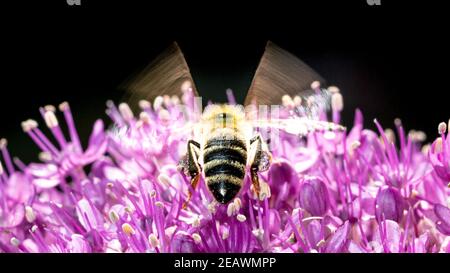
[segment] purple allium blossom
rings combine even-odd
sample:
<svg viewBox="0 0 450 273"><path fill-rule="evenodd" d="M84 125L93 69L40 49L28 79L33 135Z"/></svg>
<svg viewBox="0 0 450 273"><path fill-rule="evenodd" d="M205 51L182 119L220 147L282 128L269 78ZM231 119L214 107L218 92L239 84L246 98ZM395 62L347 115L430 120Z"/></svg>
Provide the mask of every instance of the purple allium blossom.
<svg viewBox="0 0 450 273"><path fill-rule="evenodd" d="M2 161L0 165L0 252L289 252L450 252L450 211L449 207L450 157L450 138L445 123L439 124L439 137L430 144L422 146L424 134L416 131L406 134L400 120L395 121L397 135L376 121L377 133L363 128L363 114L357 109L353 127L346 132L316 131L302 137L280 131L280 143L272 151L272 163L268 171L260 174L261 192L259 198L253 193L248 173L238 197L226 205L220 205L213 199L202 178L186 209L181 209L190 189L189 178L176 167L185 152L187 139L192 138L186 125L196 120L194 95L188 89L182 97L158 97L154 102L140 101L141 112L137 115L124 103L116 107L111 101L107 103L107 112L115 126L106 131L101 120L95 122L87 147L82 147L68 103L59 106L68 129L68 138L59 125L55 107L49 106L39 109L54 142L39 129L37 121L29 120L22 123L23 130L41 150L40 162L27 164L11 157L6 140L0 142ZM330 88L332 121L339 124L343 103L342 96L337 88ZM296 106L296 99L284 97L280 116L289 116ZM320 120L327 120L325 109L318 109ZM227 90L230 103L235 103L232 92Z"/></svg>

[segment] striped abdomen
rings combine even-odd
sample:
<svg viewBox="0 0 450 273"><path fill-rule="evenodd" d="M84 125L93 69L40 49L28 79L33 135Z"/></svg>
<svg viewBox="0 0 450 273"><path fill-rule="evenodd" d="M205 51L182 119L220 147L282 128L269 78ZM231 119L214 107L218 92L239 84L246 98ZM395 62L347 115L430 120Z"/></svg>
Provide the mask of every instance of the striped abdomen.
<svg viewBox="0 0 450 273"><path fill-rule="evenodd" d="M203 159L206 184L217 201L224 204L233 199L239 191L242 185L245 174L245 169L247 158L247 149L244 141L235 131L235 135L228 134L226 137L214 137L207 140L203 149Z"/></svg>

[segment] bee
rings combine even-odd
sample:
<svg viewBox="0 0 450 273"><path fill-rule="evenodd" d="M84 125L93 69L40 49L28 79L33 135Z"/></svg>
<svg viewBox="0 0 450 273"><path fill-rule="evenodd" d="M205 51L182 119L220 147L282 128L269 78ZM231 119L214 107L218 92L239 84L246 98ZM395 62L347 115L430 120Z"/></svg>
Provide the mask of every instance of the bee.
<svg viewBox="0 0 450 273"><path fill-rule="evenodd" d="M259 133L255 132L255 128L260 127L283 129L295 134L301 135L314 130L340 130L343 126L311 118L314 108L327 107L329 98L328 93L321 89L316 84L311 87L311 83L323 80L317 73L293 55L270 42L268 42L246 97L244 105L220 104L212 104L205 108L198 123L193 127L197 128L197 139L188 139L186 156L180 161L180 169L190 177L191 189L183 206L185 208L198 184L202 175L210 192L216 201L222 204L226 204L235 198L243 186L245 175L249 170L254 193L259 198L261 189L258 174L268 170L272 157L265 139ZM151 100L158 96L183 96L182 90L188 89L198 96L194 83L183 55L175 42L141 73L122 87L128 91L130 106L134 105L141 99ZM255 110L246 112L247 106L276 105L282 104L281 98L296 98L294 117L265 119L255 118ZM312 99L301 99L300 94L305 98L316 98Z"/></svg>

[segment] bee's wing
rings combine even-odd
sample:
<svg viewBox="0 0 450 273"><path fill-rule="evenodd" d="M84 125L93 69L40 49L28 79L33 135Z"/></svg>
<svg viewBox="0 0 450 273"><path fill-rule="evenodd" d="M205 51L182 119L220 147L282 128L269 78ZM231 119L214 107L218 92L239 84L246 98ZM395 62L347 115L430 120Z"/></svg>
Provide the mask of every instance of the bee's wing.
<svg viewBox="0 0 450 273"><path fill-rule="evenodd" d="M246 105L252 104L261 105L279 105L283 95L287 94L293 97L297 95L302 95L309 90L312 82L317 81L325 83L324 79L320 76L311 68L302 61L292 54L280 48L269 41L266 46L265 50L254 76L253 80L244 103Z"/></svg>
<svg viewBox="0 0 450 273"><path fill-rule="evenodd" d="M318 131L343 131L346 129L344 126L330 122L318 120L314 120L304 117L299 118L276 119L258 120L253 120L252 124L254 128L269 129L278 129L294 135L304 136L311 132Z"/></svg>
<svg viewBox="0 0 450 273"><path fill-rule="evenodd" d="M143 99L151 101L158 96L168 95L171 96L176 95L180 97L182 96L182 85L185 89L189 83L196 97L198 95L195 88L194 83L184 56L176 42L174 42L142 71L120 86L120 89L124 89L127 92L125 100L128 101L131 107L135 108L139 101Z"/></svg>

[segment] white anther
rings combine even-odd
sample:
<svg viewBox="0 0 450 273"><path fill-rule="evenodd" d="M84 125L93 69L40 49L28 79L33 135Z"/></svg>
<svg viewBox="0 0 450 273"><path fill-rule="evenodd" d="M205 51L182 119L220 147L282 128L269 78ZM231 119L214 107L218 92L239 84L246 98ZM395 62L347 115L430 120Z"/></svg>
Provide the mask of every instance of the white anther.
<svg viewBox="0 0 450 273"><path fill-rule="evenodd" d="M171 238L177 228L177 227L178 226L174 225L172 226L171 226L165 229L165 232L164 232L166 236L170 238L170 236Z"/></svg>
<svg viewBox="0 0 450 273"><path fill-rule="evenodd" d="M321 85L319 81L313 81L310 86L312 90L314 90L319 89Z"/></svg>
<svg viewBox="0 0 450 273"><path fill-rule="evenodd" d="M422 154L427 155L430 149L431 145L429 144L425 144L421 149Z"/></svg>
<svg viewBox="0 0 450 273"><path fill-rule="evenodd" d="M442 152L443 147L442 142L442 138L440 137L439 136L436 140L435 146L434 148L434 152L438 153Z"/></svg>
<svg viewBox="0 0 450 273"><path fill-rule="evenodd" d="M234 215L234 214L236 210L235 209L235 205L234 203L230 203L227 208L227 214L229 217L233 215Z"/></svg>
<svg viewBox="0 0 450 273"><path fill-rule="evenodd" d="M171 181L170 177L165 174L161 174L157 177L157 181L161 184L165 186L170 186L171 182Z"/></svg>
<svg viewBox="0 0 450 273"><path fill-rule="evenodd" d="M225 240L229 237L229 230L227 229L223 229L222 234L222 239Z"/></svg>
<svg viewBox="0 0 450 273"><path fill-rule="evenodd" d="M46 111L44 115L44 119L47 126L47 127L52 128L57 127L58 125L58 121L54 112L52 111Z"/></svg>
<svg viewBox="0 0 450 273"><path fill-rule="evenodd" d="M201 223L201 216L199 215L197 215L194 219L192 223L192 226L195 227L199 227Z"/></svg>
<svg viewBox="0 0 450 273"><path fill-rule="evenodd" d="M140 120L145 123L148 124L152 121L151 120L149 114L146 112L141 112L139 115Z"/></svg>
<svg viewBox="0 0 450 273"><path fill-rule="evenodd" d="M127 103L120 103L118 107L120 113L123 118L127 121L131 121L134 117L134 115L132 111Z"/></svg>
<svg viewBox="0 0 450 273"><path fill-rule="evenodd" d="M386 128L384 132L387 139L390 143L395 143L395 134L393 130L389 128Z"/></svg>
<svg viewBox="0 0 450 273"><path fill-rule="evenodd" d="M207 207L209 212L212 214L214 214L216 211L217 202L214 200L210 203L209 203Z"/></svg>
<svg viewBox="0 0 450 273"><path fill-rule="evenodd" d="M187 90L192 89L192 83L189 81L184 81L181 86L181 90L183 93L189 91Z"/></svg>
<svg viewBox="0 0 450 273"><path fill-rule="evenodd" d="M252 234L260 240L262 240L262 239L264 235L264 230L263 230L260 228L252 230Z"/></svg>
<svg viewBox="0 0 450 273"><path fill-rule="evenodd" d="M25 216L26 220L30 223L34 222L36 218L36 215L32 207L28 206L25 206Z"/></svg>
<svg viewBox="0 0 450 273"><path fill-rule="evenodd" d="M171 105L171 99L169 95L164 95L163 98L164 104L166 107L170 107Z"/></svg>
<svg viewBox="0 0 450 273"><path fill-rule="evenodd" d="M18 247L20 245L20 241L15 237L12 237L10 240L10 242L13 246Z"/></svg>
<svg viewBox="0 0 450 273"><path fill-rule="evenodd" d="M239 211L242 206L242 201L241 203L240 197L239 199L238 197L234 199L235 210L238 211Z"/></svg>
<svg viewBox="0 0 450 273"><path fill-rule="evenodd" d="M294 102L291 97L292 96L290 96L286 94L282 96L282 105L286 107L292 107L294 106Z"/></svg>
<svg viewBox="0 0 450 273"><path fill-rule="evenodd" d="M194 233L191 235L195 243L197 244L201 243L202 239L200 235L198 233Z"/></svg>
<svg viewBox="0 0 450 273"><path fill-rule="evenodd" d="M360 147L361 143L357 140L356 140L352 142L351 145L351 149L354 150Z"/></svg>
<svg viewBox="0 0 450 273"><path fill-rule="evenodd" d="M44 110L47 111L56 112L56 110L55 106L51 105L46 105L45 107L44 105Z"/></svg>
<svg viewBox="0 0 450 273"><path fill-rule="evenodd" d="M163 101L163 97L161 96L157 96L154 100L153 104L153 108L154 110L158 110L162 107Z"/></svg>
<svg viewBox="0 0 450 273"><path fill-rule="evenodd" d="M136 233L134 229L130 224L126 223L125 223L123 224L122 225L122 231L129 236L134 235Z"/></svg>
<svg viewBox="0 0 450 273"><path fill-rule="evenodd" d="M65 111L69 109L69 105L68 102L63 102L61 103L60 103L58 107L60 111L64 112Z"/></svg>
<svg viewBox="0 0 450 273"><path fill-rule="evenodd" d="M163 122L161 123L167 124L170 120L170 115L169 111L168 111L165 109L161 109L158 113L158 118Z"/></svg>
<svg viewBox="0 0 450 273"><path fill-rule="evenodd" d="M1 139L0 140L0 149L4 149L7 145L8 144L7 139L3 138Z"/></svg>
<svg viewBox="0 0 450 273"><path fill-rule="evenodd" d="M134 209L129 206L127 206L123 209L129 214L130 214L134 212Z"/></svg>
<svg viewBox="0 0 450 273"><path fill-rule="evenodd" d="M246 220L246 216L242 214L238 214L236 217L237 220L241 222L245 222Z"/></svg>
<svg viewBox="0 0 450 273"><path fill-rule="evenodd" d="M154 248L159 248L160 246L160 242L156 235L152 233L148 236L148 239L150 243L150 245Z"/></svg>
<svg viewBox="0 0 450 273"><path fill-rule="evenodd" d="M109 218L112 223L115 223L120 219L119 216L116 211L112 210L109 213Z"/></svg>
<svg viewBox="0 0 450 273"><path fill-rule="evenodd" d="M342 111L343 109L344 104L343 102L343 98L341 93L333 93L331 99L331 106L333 111Z"/></svg>
<svg viewBox="0 0 450 273"><path fill-rule="evenodd" d="M266 182L262 181L260 181L260 193L259 197L260 201L262 201L267 198L270 198L271 194L270 186Z"/></svg>
<svg viewBox="0 0 450 273"><path fill-rule="evenodd" d="M333 94L336 93L340 93L340 91L338 87L334 86L329 86L328 89L329 92Z"/></svg>
<svg viewBox="0 0 450 273"><path fill-rule="evenodd" d="M155 198L157 194L155 190L151 190L150 192L150 196L151 198Z"/></svg>
<svg viewBox="0 0 450 273"><path fill-rule="evenodd" d="M35 233L34 232L38 229L38 226L37 225L33 225L31 228L31 232Z"/></svg>
<svg viewBox="0 0 450 273"><path fill-rule="evenodd" d="M319 248L323 246L323 245L327 242L323 239L319 241L316 245L317 248Z"/></svg>
<svg viewBox="0 0 450 273"><path fill-rule="evenodd" d="M447 127L446 123L442 122L438 125L438 130L439 134L445 134L447 129Z"/></svg>
<svg viewBox="0 0 450 273"><path fill-rule="evenodd" d="M173 105L179 105L180 103L180 98L178 96L174 95L171 97L171 101Z"/></svg>
<svg viewBox="0 0 450 273"><path fill-rule="evenodd" d="M143 110L147 110L151 108L151 103L149 101L145 100L140 100L138 103L140 108Z"/></svg>
<svg viewBox="0 0 450 273"><path fill-rule="evenodd" d="M40 152L38 157L39 157L40 160L44 162L47 162L52 160L52 155L48 152Z"/></svg>
<svg viewBox="0 0 450 273"><path fill-rule="evenodd" d="M295 106L301 106L302 100L300 96L295 96L293 100Z"/></svg>
<svg viewBox="0 0 450 273"><path fill-rule="evenodd" d="M24 132L27 132L34 129L38 127L38 123L35 121L31 119L29 119L27 120L22 122L21 125Z"/></svg>

